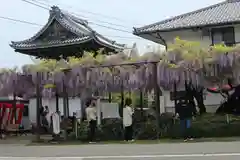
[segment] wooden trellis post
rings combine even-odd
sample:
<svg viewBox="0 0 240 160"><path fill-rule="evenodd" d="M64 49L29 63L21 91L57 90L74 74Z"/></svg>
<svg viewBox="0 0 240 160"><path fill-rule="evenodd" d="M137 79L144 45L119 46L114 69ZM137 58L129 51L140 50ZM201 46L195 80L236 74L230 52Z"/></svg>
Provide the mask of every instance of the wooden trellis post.
<svg viewBox="0 0 240 160"><path fill-rule="evenodd" d="M17 118L16 112L17 108L16 107L17 100L16 99L16 94L14 90L13 99L13 108L14 120L14 124L16 124L16 116ZM14 85L15 87L15 83L14 81ZM13 119L12 118L12 120L13 120ZM12 121L12 123L13 123L13 122Z"/></svg>
<svg viewBox="0 0 240 160"><path fill-rule="evenodd" d="M68 104L67 95L68 97L65 84L64 79L62 80L63 94L63 108L64 120L63 118L64 126L64 139L66 140L68 137L67 131L68 125L68 113L67 109L68 105L67 102Z"/></svg>
<svg viewBox="0 0 240 160"><path fill-rule="evenodd" d="M175 107L174 106L175 114L176 114L177 98L176 99L177 95L177 85L175 80L174 82L173 95L174 99L174 103Z"/></svg>
<svg viewBox="0 0 240 160"><path fill-rule="evenodd" d="M108 92L108 102L111 103L112 101L112 93L110 92ZM110 71L113 72L113 68L111 67L110 66ZM114 84L114 76L112 76L112 81Z"/></svg>
<svg viewBox="0 0 240 160"><path fill-rule="evenodd" d="M157 82L158 78L157 77L157 63L155 62L151 64L153 64L153 75L154 91L155 95L154 97L156 112L157 130L157 137L159 140L160 136L160 89Z"/></svg>
<svg viewBox="0 0 240 160"><path fill-rule="evenodd" d="M59 95L57 87L55 86L56 91L55 98L56 102L55 100L56 106L56 112L59 112ZM61 115L60 114L60 116L61 116Z"/></svg>
<svg viewBox="0 0 240 160"><path fill-rule="evenodd" d="M67 131L68 129L68 124L69 120L68 122L69 112L69 100L67 90L66 91L65 78L66 76L69 71L69 69L64 69L63 71L65 76L64 77L62 80L63 94L63 104L64 120L63 119L64 127L64 139L66 140L68 137Z"/></svg>
<svg viewBox="0 0 240 160"><path fill-rule="evenodd" d="M40 122L41 124L40 119L40 114L41 100L40 85L41 81L40 80L40 76L39 72L35 73L37 74L36 77L37 78L36 83L36 142L40 142L40 125L41 127Z"/></svg>
<svg viewBox="0 0 240 160"><path fill-rule="evenodd" d="M121 111L120 109L121 113L120 111L121 115L122 117L123 115L124 101L125 97L124 94L124 90L123 81L121 81Z"/></svg>
<svg viewBox="0 0 240 160"><path fill-rule="evenodd" d="M112 95L110 91L108 94L108 102L111 103L112 101Z"/></svg>
<svg viewBox="0 0 240 160"><path fill-rule="evenodd" d="M141 119L143 120L143 115L144 117L143 112L143 92L141 88L140 90L140 107L141 111L140 109L141 113L140 111L141 115Z"/></svg>

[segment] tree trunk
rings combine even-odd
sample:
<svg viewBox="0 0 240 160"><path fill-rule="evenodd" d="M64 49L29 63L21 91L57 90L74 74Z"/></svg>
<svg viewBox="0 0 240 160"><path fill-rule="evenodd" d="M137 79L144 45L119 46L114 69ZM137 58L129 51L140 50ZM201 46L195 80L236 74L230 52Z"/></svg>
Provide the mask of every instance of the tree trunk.
<svg viewBox="0 0 240 160"><path fill-rule="evenodd" d="M203 93L203 89L199 90L201 91L195 91L194 98L196 99L199 110L200 115L204 114L205 112L206 114L206 108L204 104Z"/></svg>
<svg viewBox="0 0 240 160"><path fill-rule="evenodd" d="M41 126L40 117L40 112L41 102L42 98L41 100L40 85L40 80L39 76L40 77L39 73L37 73L37 77L36 92L36 127L35 140L36 142L40 142L40 130Z"/></svg>
<svg viewBox="0 0 240 160"><path fill-rule="evenodd" d="M189 84L184 83L186 84L186 90L188 94L189 92L189 101L190 105L193 105L195 109L195 113L197 113L196 106L195 101L194 103L194 98L195 98L197 102L197 107L198 105L200 115L204 114L205 112L206 114L206 108L204 104L203 93L203 88L199 89L193 88L191 83Z"/></svg>

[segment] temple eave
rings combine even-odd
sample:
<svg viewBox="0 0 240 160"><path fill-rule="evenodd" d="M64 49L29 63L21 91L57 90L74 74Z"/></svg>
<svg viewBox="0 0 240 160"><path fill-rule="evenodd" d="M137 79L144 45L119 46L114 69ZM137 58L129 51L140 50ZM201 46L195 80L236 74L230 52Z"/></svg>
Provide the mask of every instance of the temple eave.
<svg viewBox="0 0 240 160"><path fill-rule="evenodd" d="M57 58L61 56L69 57L70 56L78 56L84 53L84 51L91 52L96 52L100 49L104 48L104 54L116 53L120 51L124 50L125 46L124 44L120 44L101 35L95 31L89 26L87 21L76 17L62 10L56 6L53 6L50 12L49 18L47 23L35 35L28 39L20 41L11 42L10 46L17 52L28 55L33 56L44 58Z"/></svg>
<svg viewBox="0 0 240 160"><path fill-rule="evenodd" d="M80 41L72 43L62 43L58 44L46 43L39 43L37 44L35 43L19 44L13 43L9 45L16 50L14 51L20 53L27 55L45 58L59 58L60 56L61 55L65 57L74 56L82 56L82 53L85 51L95 52L99 50L100 48L104 48L106 52L105 53L105 54L114 53L123 50L123 47L121 46L114 45L105 43L101 43L94 41L92 39L88 40L84 41L86 42Z"/></svg>
<svg viewBox="0 0 240 160"><path fill-rule="evenodd" d="M9 45L16 50L31 50L44 49L51 48L62 47L66 46L67 47L77 45L83 45L86 43L91 43L91 41L94 41L89 37L84 37L86 38L71 39L65 40L63 41L59 40L44 42L36 43L32 42L28 43L23 43L13 42ZM123 50L124 46L125 45L113 44L109 44L105 42L98 41L94 43L96 43L100 45L100 46L104 48L108 48L114 50ZM93 43L92 45L94 45Z"/></svg>

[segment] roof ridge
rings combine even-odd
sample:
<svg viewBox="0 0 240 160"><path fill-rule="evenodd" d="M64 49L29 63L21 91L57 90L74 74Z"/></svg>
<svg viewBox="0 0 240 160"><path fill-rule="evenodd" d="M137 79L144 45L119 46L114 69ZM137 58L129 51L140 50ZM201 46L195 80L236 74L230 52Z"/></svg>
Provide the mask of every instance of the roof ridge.
<svg viewBox="0 0 240 160"><path fill-rule="evenodd" d="M63 12L61 13L66 16L64 17L69 20L67 21L72 21L72 23L77 23L75 24L73 25L75 25L79 28L81 28L81 26L77 25L76 24L78 24L82 25L87 28L91 33L92 31L92 34L93 38L97 38L96 39L100 38L104 40L109 43L118 45L119 46L125 46L125 44L122 44L118 43L114 40L112 40L104 36L97 32L92 28L88 25L88 21L83 19L79 18L72 14L67 12Z"/></svg>
<svg viewBox="0 0 240 160"><path fill-rule="evenodd" d="M73 39L73 40L84 39L85 41L94 40L98 43L109 48L111 48L115 50L124 48L125 44L120 44L115 41L109 39L100 34L93 29L89 26L87 21L77 17L69 13L62 10L57 6L52 6L50 11L49 12L49 16L48 21L35 35L30 38L26 40L18 41L12 41L10 45L11 47L15 48L20 47L25 48L29 45L34 45L30 47L36 47L37 44L26 44L34 40L38 37L45 31L54 20L56 21L63 27L67 30L73 33L78 37ZM56 41L51 41L47 42L50 43L47 45L53 45L53 43L60 41L58 40L54 40ZM66 43L74 43L76 42L69 42L72 40L67 38ZM63 45L65 44L56 44L58 46ZM80 42L78 42L75 43L79 43Z"/></svg>
<svg viewBox="0 0 240 160"><path fill-rule="evenodd" d="M226 0L227 3L233 3L240 2L240 0Z"/></svg>
<svg viewBox="0 0 240 160"><path fill-rule="evenodd" d="M189 16L193 14L197 13L213 8L223 5L227 3L232 3L239 2L240 0L225 0L225 1L218 3L202 8L201 8L197 10L181 14L177 16L175 16L171 18L166 19L159 22L158 22L148 25L138 28L133 28L136 30L140 30L146 28L152 27L156 25L167 23L171 21L173 21L179 19L179 18Z"/></svg>
<svg viewBox="0 0 240 160"><path fill-rule="evenodd" d="M31 37L27 39L19 41L10 41L13 43L17 43L15 44L19 43L23 43L35 40L39 35L41 35L52 22L56 17L54 15L50 15L47 23L37 32Z"/></svg>
<svg viewBox="0 0 240 160"><path fill-rule="evenodd" d="M73 14L66 11L61 10L63 11L61 11L64 15L68 15L66 16L71 17L71 19L83 25L88 25L88 21L85 19L79 18L74 15Z"/></svg>
<svg viewBox="0 0 240 160"><path fill-rule="evenodd" d="M112 44L118 45L119 46L123 47L127 44L122 44L118 43L114 40L112 40L96 32L95 33L95 37L93 37L99 39L100 38Z"/></svg>
<svg viewBox="0 0 240 160"><path fill-rule="evenodd" d="M81 35L90 36L92 35L88 34L92 32L88 30L88 28L87 27L83 25L83 26L87 28L87 29L86 29L81 26L80 26L77 24L76 23L73 19L70 19L72 18L65 15L64 18L69 22L67 23L72 23L70 24L72 25L68 25L67 29L69 29L73 26L70 26L73 25L78 29L79 29L79 31L76 31L80 33L80 35L78 33L78 37L79 36L83 36Z"/></svg>
<svg viewBox="0 0 240 160"><path fill-rule="evenodd" d="M88 33L93 31L93 29L89 26L88 25L88 21L84 19L79 18L75 16L67 11L65 11L61 9L57 6L52 6L52 11L51 9L50 13L55 15L56 19L60 20L60 21L64 18L73 25L77 28L82 31L84 31L88 32ZM71 26L65 26L65 24L61 24L66 27L71 30ZM79 34L84 35L84 33L82 32ZM89 37L89 34L88 35Z"/></svg>

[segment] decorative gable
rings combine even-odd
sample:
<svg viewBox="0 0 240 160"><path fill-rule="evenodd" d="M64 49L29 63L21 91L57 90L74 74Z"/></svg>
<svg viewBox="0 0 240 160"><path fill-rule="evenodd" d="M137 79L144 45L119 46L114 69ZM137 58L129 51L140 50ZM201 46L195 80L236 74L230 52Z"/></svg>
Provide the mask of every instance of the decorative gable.
<svg viewBox="0 0 240 160"><path fill-rule="evenodd" d="M43 41L43 42L55 40L63 40L75 38L79 37L75 34L69 31L61 25L58 21L54 20L53 21L49 26L40 36L35 39L36 42L40 42Z"/></svg>
<svg viewBox="0 0 240 160"><path fill-rule="evenodd" d="M123 50L125 46L124 44L119 44L114 41L108 39L98 33L89 26L86 20L83 20L70 14L65 11L60 10L57 6L53 6L51 11L50 9L50 15L47 24L38 32L35 35L28 39L20 41L12 41L10 46L19 52L22 52L46 48L54 48L66 46L70 46L83 45L87 43L95 42L97 44L95 49L102 48L107 48L110 50L116 51ZM88 49L93 50L90 46Z"/></svg>

